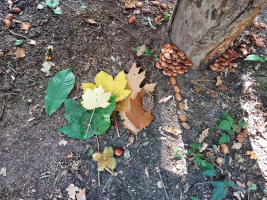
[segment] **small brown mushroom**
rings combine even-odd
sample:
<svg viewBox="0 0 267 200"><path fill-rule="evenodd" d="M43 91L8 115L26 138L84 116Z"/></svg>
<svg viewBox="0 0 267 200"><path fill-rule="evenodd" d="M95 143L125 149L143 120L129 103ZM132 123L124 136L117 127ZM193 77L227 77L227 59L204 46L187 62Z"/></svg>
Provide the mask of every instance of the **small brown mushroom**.
<svg viewBox="0 0 267 200"><path fill-rule="evenodd" d="M157 61L156 66L158 69L162 69L162 67L159 61L158 63Z"/></svg>
<svg viewBox="0 0 267 200"><path fill-rule="evenodd" d="M218 71L218 68L212 64L210 64L209 67L210 67L212 71Z"/></svg>
<svg viewBox="0 0 267 200"><path fill-rule="evenodd" d="M225 160L221 157L218 157L217 159L217 163L220 165L224 164Z"/></svg>

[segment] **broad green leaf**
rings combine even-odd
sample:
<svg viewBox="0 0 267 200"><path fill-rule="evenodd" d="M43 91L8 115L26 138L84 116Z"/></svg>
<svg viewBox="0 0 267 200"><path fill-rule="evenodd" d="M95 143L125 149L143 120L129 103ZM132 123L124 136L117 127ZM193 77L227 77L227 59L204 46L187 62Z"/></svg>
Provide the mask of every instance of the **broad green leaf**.
<svg viewBox="0 0 267 200"><path fill-rule="evenodd" d="M250 188L249 186L249 190L254 191L258 188L257 187L256 184L252 184Z"/></svg>
<svg viewBox="0 0 267 200"><path fill-rule="evenodd" d="M214 181L210 182L212 185L218 188L222 188L226 187L224 183L221 181Z"/></svg>
<svg viewBox="0 0 267 200"><path fill-rule="evenodd" d="M267 57L266 55L265 60L267 63Z"/></svg>
<svg viewBox="0 0 267 200"><path fill-rule="evenodd" d="M181 158L182 160L182 154L179 150L178 148L174 148L176 149L172 150L172 152L175 156L176 158L180 160Z"/></svg>
<svg viewBox="0 0 267 200"><path fill-rule="evenodd" d="M234 183L233 181L229 181L226 179L225 178L224 183L225 185L231 187L235 184Z"/></svg>
<svg viewBox="0 0 267 200"><path fill-rule="evenodd" d="M59 15L62 14L62 10L58 7L59 8L53 9L53 11L54 13Z"/></svg>
<svg viewBox="0 0 267 200"><path fill-rule="evenodd" d="M244 129L248 127L250 125L246 122L243 122L241 126L243 127L241 128L245 128Z"/></svg>
<svg viewBox="0 0 267 200"><path fill-rule="evenodd" d="M216 200L224 198L227 194L226 190L224 188L220 187L216 188L213 190L213 193L212 200Z"/></svg>
<svg viewBox="0 0 267 200"><path fill-rule="evenodd" d="M267 186L264 190L265 193L267 193ZM267 57L266 56L266 58L267 58ZM267 59L266 60L267 62Z"/></svg>
<svg viewBox="0 0 267 200"><path fill-rule="evenodd" d="M59 5L60 1L59 3L60 0L47 0L45 1L46 5L47 5L51 8L55 8Z"/></svg>
<svg viewBox="0 0 267 200"><path fill-rule="evenodd" d="M200 167L203 171L209 170L213 170L214 169L212 164L211 164L208 162L204 160L202 160L199 165Z"/></svg>
<svg viewBox="0 0 267 200"><path fill-rule="evenodd" d="M224 133L222 133L219 141L219 145L223 143L226 143L230 141L230 136Z"/></svg>
<svg viewBox="0 0 267 200"><path fill-rule="evenodd" d="M116 103L116 95L111 96L111 97L109 101L110 105L106 108L96 108L93 114L93 111L86 111L82 106L80 102L71 99L67 99L65 103L65 111L66 111L65 115L66 119L70 122L70 124L63 127L58 130L71 137L79 139L86 139L91 137L95 134L100 135L104 133L110 126L110 116L112 113L115 107ZM92 117L92 120L89 129L88 127L91 117Z"/></svg>
<svg viewBox="0 0 267 200"><path fill-rule="evenodd" d="M22 44L23 42L23 40L16 40L15 42L15 46L16 44L17 46Z"/></svg>
<svg viewBox="0 0 267 200"><path fill-rule="evenodd" d="M140 50L141 46L139 46L135 48L136 51Z"/></svg>
<svg viewBox="0 0 267 200"><path fill-rule="evenodd" d="M219 125L218 128L219 128L223 130L229 131L231 128L232 123L230 121L226 120L222 120Z"/></svg>
<svg viewBox="0 0 267 200"><path fill-rule="evenodd" d="M206 170L201 174L211 177L215 175L215 171L213 170Z"/></svg>
<svg viewBox="0 0 267 200"><path fill-rule="evenodd" d="M202 145L197 143L191 143L190 146L191 147L198 150Z"/></svg>
<svg viewBox="0 0 267 200"><path fill-rule="evenodd" d="M238 121L238 125L242 125L243 119L242 118Z"/></svg>
<svg viewBox="0 0 267 200"><path fill-rule="evenodd" d="M66 70L59 72L49 81L48 86L46 93L45 100L44 99L46 114L49 116L53 114L61 105L64 102L71 91L73 89L75 81L75 77L71 70L72 69L66 69Z"/></svg>
<svg viewBox="0 0 267 200"><path fill-rule="evenodd" d="M257 55L253 54L250 55L245 58L245 60L250 61L255 61L264 62L264 60Z"/></svg>
<svg viewBox="0 0 267 200"><path fill-rule="evenodd" d="M195 197L191 197L191 200L199 200Z"/></svg>

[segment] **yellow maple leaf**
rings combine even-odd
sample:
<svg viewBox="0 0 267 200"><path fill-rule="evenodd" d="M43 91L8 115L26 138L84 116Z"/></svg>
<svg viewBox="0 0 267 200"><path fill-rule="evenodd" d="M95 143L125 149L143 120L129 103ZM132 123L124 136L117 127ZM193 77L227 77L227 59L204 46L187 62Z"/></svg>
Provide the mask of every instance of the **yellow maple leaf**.
<svg viewBox="0 0 267 200"><path fill-rule="evenodd" d="M81 103L85 109L90 110L100 107L105 108L111 104L107 101L110 99L111 95L111 93L109 92L104 93L104 90L100 84L98 87L93 90L89 88L87 88L85 93L82 96L83 101L81 101Z"/></svg>
<svg viewBox="0 0 267 200"><path fill-rule="evenodd" d="M26 31L28 31L30 26L30 23L28 22L24 23L23 23L21 27L21 29L22 29Z"/></svg>
<svg viewBox="0 0 267 200"><path fill-rule="evenodd" d="M120 101L128 97L131 92L131 90L127 89L125 89L127 82L127 80L124 71L119 72L115 79L113 81L113 77L105 72L103 71L102 71L98 73L95 78L95 84L91 83L82 83L84 93L88 87L89 89L93 90L96 87L100 85L102 86L105 92L110 92L112 96L113 95L116 94L116 102Z"/></svg>

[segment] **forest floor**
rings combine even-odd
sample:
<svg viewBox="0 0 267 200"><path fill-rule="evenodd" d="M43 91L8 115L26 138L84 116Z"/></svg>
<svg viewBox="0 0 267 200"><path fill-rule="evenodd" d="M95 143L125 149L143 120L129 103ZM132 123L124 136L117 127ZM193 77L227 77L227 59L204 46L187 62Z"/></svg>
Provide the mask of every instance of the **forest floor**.
<svg viewBox="0 0 267 200"><path fill-rule="evenodd" d="M7 29L4 23L0 24L0 105L0 199L16 200L47 199L67 199L68 195L66 189L71 183L80 188L86 188L87 199L100 200L139 199L172 200L197 198L198 199L211 199L214 187L208 181L222 181L226 178L234 182L236 186L227 188L227 199L266 199L267 157L263 142L267 140L267 133L256 129L266 120L267 100L267 72L266 63L244 61L243 57L237 59L238 66L235 73L214 72L207 68L197 69L190 68L189 72L176 77L177 83L181 90L183 101L187 101L188 109L186 113L191 130L184 130L178 118L177 102L173 97L165 103L156 103L161 99L174 94L169 78L154 66L158 58L161 47L169 42L166 33L167 25L165 21L154 29L143 23L148 16L153 20L162 10L148 1L143 1L143 7L151 9L151 14L147 15L141 13L135 15L136 22L128 25L128 20L133 14L133 9L126 9L121 1L97 0L61 1L60 6L63 14L57 15L48 6L38 10L36 6L43 1L20 0L15 3L21 10L21 14L13 14L14 18L24 23L30 22L29 31L22 30L20 23L13 24L11 29ZM128 140L134 136L125 129L117 114L117 123L121 137L118 138L114 118L110 129L98 138L101 152L105 146L122 147L127 154L116 158L118 176L114 177L107 171L101 172L100 177L102 185L98 186L97 164L92 158L83 154L89 144L97 151L97 143L95 137L83 140L69 138L57 130L67 123L65 119L63 106L50 117L46 116L44 105L45 92L49 81L58 71L71 68L76 78L75 87L69 96L80 101L82 92L79 83L92 82L96 74L103 70L115 76L121 70L128 72L134 61L146 72L146 81L158 82L153 94L155 101L155 107L151 113L155 117L151 124L136 135L133 142ZM240 149L230 148L236 142L237 132L233 135L228 143L229 153L225 155L213 145L218 146L219 136L222 132L218 127L219 121L227 109L235 124L242 118L256 128L250 132L247 140ZM214 163L216 174L212 178L202 175L202 171L195 163L191 156L184 154L202 131L209 128L209 135L204 141L209 145L204 152L205 160L209 154L210 162ZM55 66L50 69L50 77L40 70L47 54L46 47L53 45L53 50L50 55ZM244 32L237 39L245 41L249 47L253 47L256 54L262 58L267 56L266 47L257 47L249 40L244 40ZM152 56L137 56L135 48L144 44L149 51L153 51ZM262 38L267 39L267 30L254 28L252 24L246 29L250 33L261 34ZM25 40L19 47L25 51L25 58L16 58L16 40ZM0 18L4 18L9 12L7 1L0 1ZM178 137L161 129L165 126L171 127L180 131ZM227 165L219 165L216 161L217 157L230 158L231 162ZM216 80L219 75L227 89L222 91L216 84ZM267 24L267 9L258 16L259 21ZM178 160L172 152L177 147L182 153L182 159ZM259 159L252 159L245 152L254 151ZM247 82L251 83L245 95L242 92L242 87ZM67 146L58 146L61 140L67 140ZM97 24L85 23L86 18L94 20ZM207 95L207 91L214 91L212 99ZM161 177L167 191L162 187ZM80 6L88 6L83 11ZM251 188L251 184L255 184L256 188ZM30 40L37 42L31 45Z"/></svg>

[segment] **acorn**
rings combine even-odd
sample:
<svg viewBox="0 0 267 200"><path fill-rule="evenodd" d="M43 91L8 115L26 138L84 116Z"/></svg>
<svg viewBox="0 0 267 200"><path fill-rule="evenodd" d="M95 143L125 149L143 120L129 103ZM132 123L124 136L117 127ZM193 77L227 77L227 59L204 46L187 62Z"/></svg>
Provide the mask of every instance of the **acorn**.
<svg viewBox="0 0 267 200"><path fill-rule="evenodd" d="M257 41L256 44L256 46L261 47L265 46L264 45L264 42L260 41Z"/></svg>
<svg viewBox="0 0 267 200"><path fill-rule="evenodd" d="M166 9L167 5L166 7L166 4L160 4L160 6L162 9Z"/></svg>
<svg viewBox="0 0 267 200"><path fill-rule="evenodd" d="M179 102L178 107L180 110L184 110L185 106L185 104L184 103L180 103Z"/></svg>
<svg viewBox="0 0 267 200"><path fill-rule="evenodd" d="M11 25L12 27L11 21L7 20L5 20L5 25L7 28L11 28Z"/></svg>
<svg viewBox="0 0 267 200"><path fill-rule="evenodd" d="M187 130L191 129L190 128L190 127L186 122L182 122L182 126Z"/></svg>
<svg viewBox="0 0 267 200"><path fill-rule="evenodd" d="M173 89L175 92L176 93L180 93L180 90L179 86L175 85L174 84Z"/></svg>
<svg viewBox="0 0 267 200"><path fill-rule="evenodd" d="M176 80L175 77L170 77L170 81L171 85L175 85L176 84Z"/></svg>
<svg viewBox="0 0 267 200"><path fill-rule="evenodd" d="M186 115L181 114L180 116L179 114L179 120L183 121L183 122L187 121L187 119Z"/></svg>
<svg viewBox="0 0 267 200"><path fill-rule="evenodd" d="M7 20L11 21L13 17L13 15L12 14L8 14L6 17L6 21Z"/></svg>
<svg viewBox="0 0 267 200"><path fill-rule="evenodd" d="M13 6L13 1L9 0L7 2L8 6Z"/></svg>
<svg viewBox="0 0 267 200"><path fill-rule="evenodd" d="M150 14L152 12L148 9L144 9L146 8L142 9L143 14Z"/></svg>
<svg viewBox="0 0 267 200"><path fill-rule="evenodd" d="M181 94L177 93L175 94L175 98L177 101L181 101L182 99L182 98Z"/></svg>
<svg viewBox="0 0 267 200"><path fill-rule="evenodd" d="M10 11L14 13L20 13L21 11L19 8L15 7L13 8L11 8Z"/></svg>
<svg viewBox="0 0 267 200"><path fill-rule="evenodd" d="M118 147L114 150L114 154L117 156L121 156L123 153L123 149L119 147Z"/></svg>
<svg viewBox="0 0 267 200"><path fill-rule="evenodd" d="M131 17L128 21L129 24L133 24L136 20L137 19L133 16L134 17Z"/></svg>
<svg viewBox="0 0 267 200"><path fill-rule="evenodd" d="M138 8L143 6L142 2L137 2L136 4L136 8L137 6Z"/></svg>

